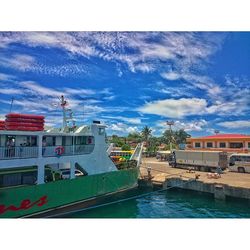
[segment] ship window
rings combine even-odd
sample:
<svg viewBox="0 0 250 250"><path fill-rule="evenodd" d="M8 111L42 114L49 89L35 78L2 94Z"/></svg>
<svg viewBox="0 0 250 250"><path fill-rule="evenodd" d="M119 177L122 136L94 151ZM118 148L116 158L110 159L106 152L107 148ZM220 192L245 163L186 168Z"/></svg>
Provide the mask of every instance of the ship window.
<svg viewBox="0 0 250 250"><path fill-rule="evenodd" d="M195 143L195 148L200 148L201 146L202 145L198 142Z"/></svg>
<svg viewBox="0 0 250 250"><path fill-rule="evenodd" d="M73 137L71 136L63 136L62 139L62 145L65 146L71 146L73 142Z"/></svg>
<svg viewBox="0 0 250 250"><path fill-rule="evenodd" d="M21 185L22 182L21 173L17 173L15 174L3 175L2 184L3 187L12 186Z"/></svg>
<svg viewBox="0 0 250 250"><path fill-rule="evenodd" d="M207 148L212 148L213 147L213 143L212 142L208 142L207 144Z"/></svg>
<svg viewBox="0 0 250 250"><path fill-rule="evenodd" d="M31 136L31 146L37 146L37 137L35 136Z"/></svg>
<svg viewBox="0 0 250 250"><path fill-rule="evenodd" d="M35 136L26 136L24 140L24 143L23 143L19 145L26 146L37 146L37 137Z"/></svg>
<svg viewBox="0 0 250 250"><path fill-rule="evenodd" d="M76 137L75 138L75 145L85 145L86 143L86 137L84 136L78 136Z"/></svg>
<svg viewBox="0 0 250 250"><path fill-rule="evenodd" d="M35 171L31 172L25 173L22 174L22 184L31 185L35 184L37 176L37 172Z"/></svg>
<svg viewBox="0 0 250 250"><path fill-rule="evenodd" d="M248 142L248 148L250 148L250 142Z"/></svg>
<svg viewBox="0 0 250 250"><path fill-rule="evenodd" d="M56 144L56 137L54 136L47 136L42 139L46 141L46 146L55 146Z"/></svg>
<svg viewBox="0 0 250 250"><path fill-rule="evenodd" d="M226 143L224 142L220 142L219 147L222 148L226 148Z"/></svg>
<svg viewBox="0 0 250 250"><path fill-rule="evenodd" d="M103 128L99 128L99 135L104 135L105 131L105 129Z"/></svg>

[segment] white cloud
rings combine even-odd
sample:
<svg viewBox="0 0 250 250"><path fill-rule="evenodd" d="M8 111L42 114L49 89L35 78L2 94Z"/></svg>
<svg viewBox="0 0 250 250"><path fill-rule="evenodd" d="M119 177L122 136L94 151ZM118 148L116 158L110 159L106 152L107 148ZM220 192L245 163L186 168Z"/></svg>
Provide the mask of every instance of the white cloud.
<svg viewBox="0 0 250 250"><path fill-rule="evenodd" d="M0 35L0 42L6 45L18 42L33 47L42 46L46 48L59 48L73 55L80 55L86 57L94 56L99 57L105 60L113 61L127 64L129 68L133 72L137 70L145 72L150 72L158 69L154 66L159 62L166 61L173 63L177 69L188 69L192 66L196 65L200 65L201 60L207 60L209 56L213 54L220 46L221 41L225 37L221 34L212 33L206 34L207 33L175 32L67 32L14 32ZM128 48L131 53L126 53Z"/></svg>
<svg viewBox="0 0 250 250"><path fill-rule="evenodd" d="M198 116L206 114L206 115L210 114L214 114L222 116L230 115L233 116L239 116L243 114L250 107L242 101L244 100L226 101L225 102L217 101L209 106L205 99L199 98L183 98L179 99L168 99L149 102L138 108L137 111L148 114L153 114L165 117L174 118L181 118L194 115Z"/></svg>
<svg viewBox="0 0 250 250"><path fill-rule="evenodd" d="M78 89L70 88L65 88L63 89L65 93L69 94L78 95L95 95L96 93L97 92L91 89L84 89L76 88Z"/></svg>
<svg viewBox="0 0 250 250"><path fill-rule="evenodd" d="M135 118L137 117L132 118L120 116L102 116L105 118L119 120L126 122L130 124L141 124L141 118Z"/></svg>
<svg viewBox="0 0 250 250"><path fill-rule="evenodd" d="M183 71L179 72L168 71L164 73L161 73L161 75L164 79L171 80L176 80L180 79L190 83L193 89L198 89L206 91L209 97L213 99L215 99L219 98L219 97L222 92L222 90L220 86L213 81L209 76L195 74L188 71L184 72Z"/></svg>
<svg viewBox="0 0 250 250"><path fill-rule="evenodd" d="M207 103L206 100L202 99L194 98L182 98L180 99L169 99L150 102L139 108L138 109L139 112L150 114L153 114L165 117L176 118L181 118L187 116L200 114L204 113L207 107Z"/></svg>
<svg viewBox="0 0 250 250"><path fill-rule="evenodd" d="M34 57L28 55L20 54L16 54L10 57L1 57L0 60L0 65L4 66L5 67L9 67L22 71L26 71L33 67L35 65L36 61Z"/></svg>
<svg viewBox="0 0 250 250"><path fill-rule="evenodd" d="M226 121L218 123L218 125L219 125L223 127L232 129L239 128L249 128L250 126L250 121L248 120L239 120L235 121Z"/></svg>
<svg viewBox="0 0 250 250"><path fill-rule="evenodd" d="M88 73L88 67L85 65L78 63L73 64L71 63L67 63L67 59L63 64L57 65L48 65L40 63L38 65L38 63L32 67L29 68L29 70L40 74L52 75L64 77L67 76L75 77L73 76L81 74L83 73L86 74Z"/></svg>
<svg viewBox="0 0 250 250"><path fill-rule="evenodd" d="M173 86L169 87L162 83L162 82L158 82L152 86L152 89L157 92L170 95L172 97L190 97L194 96L190 93L190 87L188 86L183 85Z"/></svg>
<svg viewBox="0 0 250 250"><path fill-rule="evenodd" d="M0 80L3 81L11 81L15 79L15 77L11 75L2 73L0 73Z"/></svg>
<svg viewBox="0 0 250 250"><path fill-rule="evenodd" d="M151 64L147 63L149 64L144 63L140 63L136 65L134 65L134 70L136 71L140 71L146 73L147 73L151 72L155 70L155 67Z"/></svg>
<svg viewBox="0 0 250 250"><path fill-rule="evenodd" d="M128 125L124 123L118 122L119 123L115 123L108 126L108 130L114 133L119 132L119 134L126 134L136 132L140 131L138 129L138 127L134 126L128 126Z"/></svg>
<svg viewBox="0 0 250 250"><path fill-rule="evenodd" d="M179 129L184 129L186 131L203 131L207 125L208 124L206 120L202 119L201 120L195 121L185 122L179 121L175 121L175 123L174 128Z"/></svg>
<svg viewBox="0 0 250 250"><path fill-rule="evenodd" d="M0 88L0 92L1 94L10 95L14 95L23 94L23 91L21 89L9 88Z"/></svg>
<svg viewBox="0 0 250 250"><path fill-rule="evenodd" d="M173 130L176 130L183 129L186 131L201 131L206 130L208 123L206 120L202 119L198 120L193 120L189 121L177 120L174 121ZM156 127L160 127L163 128L162 132L166 131L164 130L169 128L168 127L166 123L166 121L158 121Z"/></svg>
<svg viewBox="0 0 250 250"><path fill-rule="evenodd" d="M20 82L19 85L23 88L24 88L29 91L33 94L43 96L49 96L60 97L63 93L63 91L58 91L54 89L42 86L41 85L31 81L27 81L25 82Z"/></svg>
<svg viewBox="0 0 250 250"><path fill-rule="evenodd" d="M0 92L4 95L14 95L13 109L17 112L30 113L34 113L45 114L47 118L58 115L61 111L59 100L58 98L63 94L65 95L67 100L69 104L68 108L71 108L74 113L75 117L82 116L86 119L86 118L93 119L103 112L119 112L123 109L112 107L101 107L95 104L101 102L100 100L91 99L91 96L96 96L96 91L91 89L71 88L61 88L61 91L57 89L46 87L36 82L30 81L26 81L24 82L15 82L11 83L11 88L4 84L0 83ZM101 97L103 100L111 94L112 94L111 89L106 88L97 93L101 93ZM9 105L10 101L9 100L1 99L0 102ZM89 97L85 100L78 96L81 95L86 95ZM57 115L53 112L57 112ZM51 124L54 122L50 122Z"/></svg>
<svg viewBox="0 0 250 250"><path fill-rule="evenodd" d="M169 71L171 72L166 72L161 74L162 77L168 80L177 80L181 78L181 74L177 73L178 72Z"/></svg>

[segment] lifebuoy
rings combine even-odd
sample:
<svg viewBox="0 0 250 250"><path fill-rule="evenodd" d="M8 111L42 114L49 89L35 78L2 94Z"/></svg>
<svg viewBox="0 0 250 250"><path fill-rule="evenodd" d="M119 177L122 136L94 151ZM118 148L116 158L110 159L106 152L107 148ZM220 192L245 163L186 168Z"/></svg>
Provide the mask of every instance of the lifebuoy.
<svg viewBox="0 0 250 250"><path fill-rule="evenodd" d="M64 152L64 147L63 146L59 146L55 148L55 153L59 156L61 156Z"/></svg>

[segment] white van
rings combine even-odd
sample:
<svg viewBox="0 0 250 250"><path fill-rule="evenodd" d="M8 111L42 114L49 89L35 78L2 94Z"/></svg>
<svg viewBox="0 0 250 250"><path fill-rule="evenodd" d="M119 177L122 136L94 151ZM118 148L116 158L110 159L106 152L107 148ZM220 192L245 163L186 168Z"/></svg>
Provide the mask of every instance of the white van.
<svg viewBox="0 0 250 250"><path fill-rule="evenodd" d="M229 171L244 173L250 173L250 154L244 153L246 154L232 154L229 159Z"/></svg>

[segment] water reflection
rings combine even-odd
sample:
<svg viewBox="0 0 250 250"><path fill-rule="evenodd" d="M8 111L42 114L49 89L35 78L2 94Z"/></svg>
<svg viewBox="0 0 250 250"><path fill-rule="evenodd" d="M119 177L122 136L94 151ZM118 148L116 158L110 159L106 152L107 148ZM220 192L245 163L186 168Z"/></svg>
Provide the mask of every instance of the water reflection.
<svg viewBox="0 0 250 250"><path fill-rule="evenodd" d="M80 212L69 214L64 217L71 218L250 218L250 209L249 202L244 200L228 199L225 201L215 200L211 194L206 194L198 192L178 189L172 189L167 191L155 193L150 195L134 199L92 209ZM145 194L154 190L147 188L139 188L128 192L116 195L111 199L103 201L105 203L112 202L116 200L124 199L138 195Z"/></svg>

